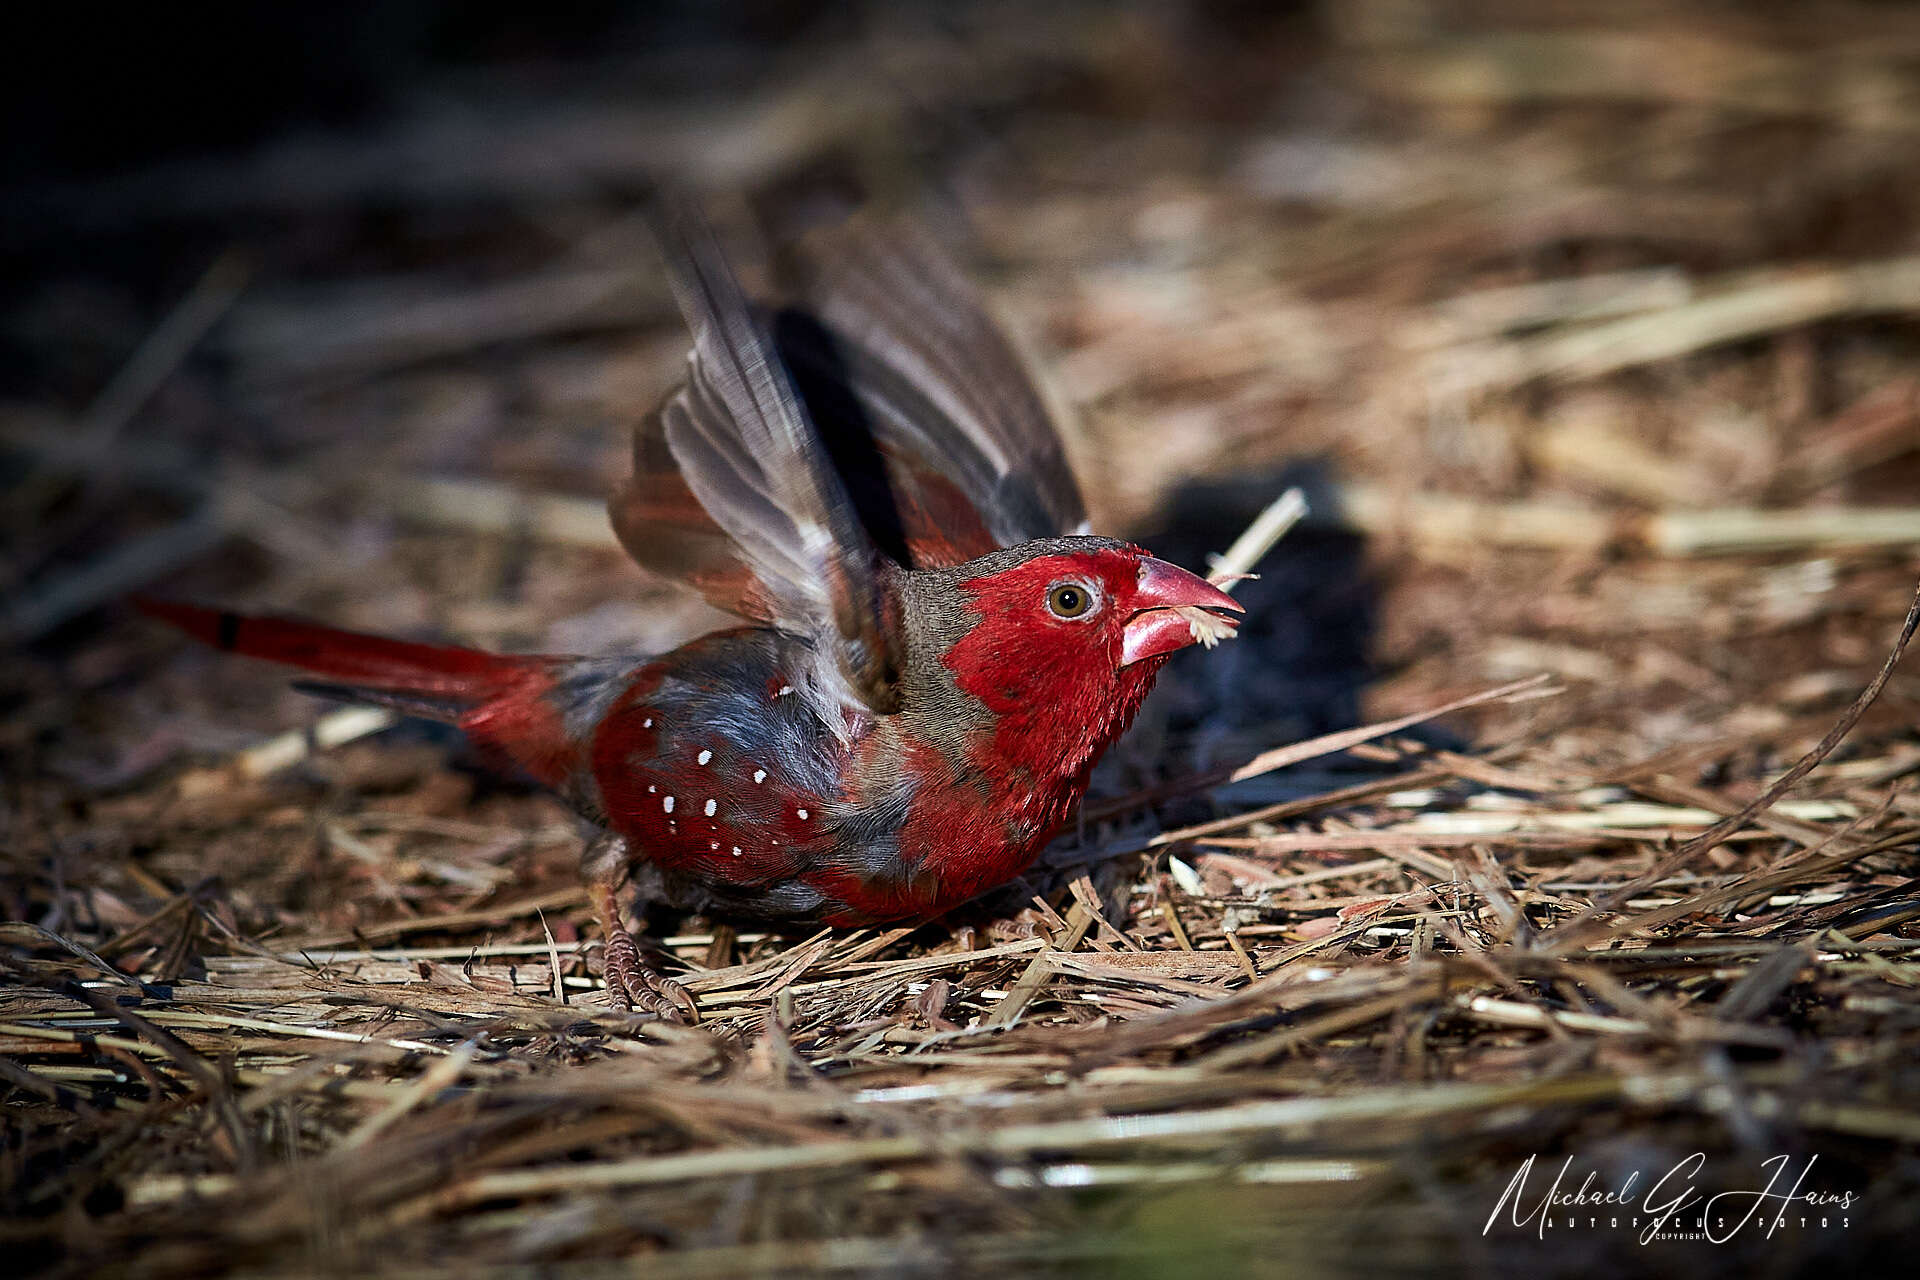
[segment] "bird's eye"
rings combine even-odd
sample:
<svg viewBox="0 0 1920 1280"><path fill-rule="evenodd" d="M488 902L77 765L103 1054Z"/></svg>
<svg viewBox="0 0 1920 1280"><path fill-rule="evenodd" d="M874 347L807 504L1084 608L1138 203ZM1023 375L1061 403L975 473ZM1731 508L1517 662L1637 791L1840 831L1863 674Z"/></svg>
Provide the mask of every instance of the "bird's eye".
<svg viewBox="0 0 1920 1280"><path fill-rule="evenodd" d="M1085 615L1093 604L1093 594L1086 586L1069 582L1056 584L1049 589L1047 600L1049 610L1057 617L1070 619Z"/></svg>

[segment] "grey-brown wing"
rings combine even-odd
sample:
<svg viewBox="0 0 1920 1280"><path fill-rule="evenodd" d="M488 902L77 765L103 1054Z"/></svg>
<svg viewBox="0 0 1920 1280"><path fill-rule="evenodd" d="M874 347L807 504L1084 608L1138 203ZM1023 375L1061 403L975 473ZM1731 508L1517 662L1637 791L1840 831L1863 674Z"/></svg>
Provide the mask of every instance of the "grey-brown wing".
<svg viewBox="0 0 1920 1280"><path fill-rule="evenodd" d="M838 369L825 371L844 383L890 463L905 472L942 475L964 495L997 546L1085 530L1085 508L1052 416L1024 362L967 277L926 232L903 223L858 217L807 237L787 259L787 274L800 311L833 339ZM808 377L808 345L782 343L783 353L798 377Z"/></svg>
<svg viewBox="0 0 1920 1280"><path fill-rule="evenodd" d="M657 430L687 492L732 545L732 552L751 573L769 619L811 640L822 660L807 693L831 712L834 704L884 713L897 709L902 644L888 572L789 380L759 316L750 305L706 223L690 208L674 207L659 222L673 291L695 339L686 382L659 410ZM630 546L629 533L644 539L644 528L621 529ZM615 499L615 523L621 524L621 503Z"/></svg>

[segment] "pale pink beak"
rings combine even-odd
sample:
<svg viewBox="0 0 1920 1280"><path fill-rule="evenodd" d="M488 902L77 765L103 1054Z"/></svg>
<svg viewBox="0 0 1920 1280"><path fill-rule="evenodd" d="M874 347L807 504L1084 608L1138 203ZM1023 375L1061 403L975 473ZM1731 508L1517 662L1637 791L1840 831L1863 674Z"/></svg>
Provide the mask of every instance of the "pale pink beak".
<svg viewBox="0 0 1920 1280"><path fill-rule="evenodd" d="M1219 616L1221 611L1244 613L1243 607L1230 596L1194 574L1153 557L1141 561L1138 586L1131 602L1135 611L1124 626L1121 667L1149 658L1164 655L1203 640L1209 645L1238 625L1237 618ZM1207 612L1193 615L1183 610L1199 610Z"/></svg>

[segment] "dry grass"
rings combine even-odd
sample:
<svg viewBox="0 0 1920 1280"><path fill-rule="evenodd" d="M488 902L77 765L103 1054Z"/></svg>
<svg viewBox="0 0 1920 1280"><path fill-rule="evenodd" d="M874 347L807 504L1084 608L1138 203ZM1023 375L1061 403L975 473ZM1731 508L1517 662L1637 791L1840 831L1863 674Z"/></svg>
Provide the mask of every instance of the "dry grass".
<svg viewBox="0 0 1920 1280"><path fill-rule="evenodd" d="M604 98L470 125L518 141L492 160L406 165L452 125L428 109L341 150L289 139L260 166L164 168L61 199L138 228L187 221L202 252L117 331L86 395L16 394L1 405L9 556L0 999L5 1236L28 1270L57 1274L533 1273L556 1265L674 1277L801 1272L1358 1273L1643 1267L1695 1275L1881 1258L1920 1231L1920 681L1897 655L1920 567L1920 397L1915 393L1920 22L1890 6L1804 5L1762 21L1710 4L1577 18L1494 1L1423 23L1429 5L1359 4L1228 33L1156 10L1062 10L1044 58L987 17L934 31L906 17L825 47L762 94L688 113ZM839 165L874 190L939 189L1080 421L1074 451L1104 527L1150 525L1187 474L1261 477L1294 457L1324 457L1333 476L1265 572L1309 574L1331 528L1368 536L1366 581L1309 580L1306 603L1367 592L1379 621L1362 731L1259 711L1296 656L1285 628L1184 657L1073 833L1021 884L921 928L776 937L699 919L663 921L658 946L702 1004L702 1025L683 1029L605 1010L572 824L555 801L480 774L449 739L285 693L280 676L180 648L109 607L136 586L516 648L652 650L709 618L641 584L612 548L594 498L622 470L622 427L672 378L683 347L630 205L587 184L543 186L540 153L617 188L668 172L762 193ZM1810 1183L1862 1197L1849 1226L1640 1246L1636 1231L1481 1229L1521 1159L1653 1176L1700 1150L1703 1186L1758 1186L1765 1157L1818 1158ZM46 258L45 294L92 269L74 247ZM909 85L853 74L879 49L914 72ZM46 360L98 336L41 325Z"/></svg>

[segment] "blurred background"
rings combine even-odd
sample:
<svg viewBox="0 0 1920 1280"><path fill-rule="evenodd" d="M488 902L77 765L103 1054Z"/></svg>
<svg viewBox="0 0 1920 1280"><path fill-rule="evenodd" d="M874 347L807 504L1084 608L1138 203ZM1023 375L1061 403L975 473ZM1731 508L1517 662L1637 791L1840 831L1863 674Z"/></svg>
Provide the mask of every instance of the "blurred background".
<svg viewBox="0 0 1920 1280"><path fill-rule="evenodd" d="M139 589L489 647L591 652L666 648L712 619L644 578L614 548L598 504L625 471L629 430L679 375L687 345L641 215L662 185L699 191L733 230L859 201L919 218L961 257L1058 398L1095 525L1197 566L1289 483L1306 487L1314 513L1265 563L1243 640L1177 664L1105 783L1123 789L1544 670L1566 694L1453 722L1485 745L1527 741L1535 769L1593 778L1651 759L1702 785L1767 776L1816 741L1882 660L1920 568L1920 8L1886 1L1358 0L1336 2L517 4L396 0L376 6L11 6L0 178L0 825L9 861L0 915L101 938L133 928L184 887L209 884L241 936L344 930L572 885L574 848L558 803L487 780L424 728L319 753L249 754L325 713L274 671L200 652L132 618L121 599ZM1862 725L1880 782L1915 768L1920 683L1909 662ZM1248 803L1329 788L1327 774L1295 771L1249 784ZM1245 859L1211 858L1196 873L1221 900L1247 892Z"/></svg>

